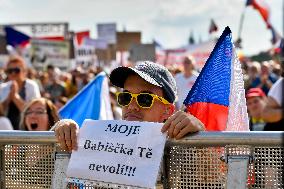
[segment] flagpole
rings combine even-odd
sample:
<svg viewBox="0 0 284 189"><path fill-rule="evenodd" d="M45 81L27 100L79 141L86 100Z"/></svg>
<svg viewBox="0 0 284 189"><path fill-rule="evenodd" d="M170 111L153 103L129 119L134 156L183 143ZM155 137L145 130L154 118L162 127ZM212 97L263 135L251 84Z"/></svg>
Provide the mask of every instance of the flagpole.
<svg viewBox="0 0 284 189"><path fill-rule="evenodd" d="M284 37L284 0L282 2L282 7L283 5L282 10L282 17L283 15L282 25L283 29L282 27L283 31L282 32L282 37Z"/></svg>
<svg viewBox="0 0 284 189"><path fill-rule="evenodd" d="M245 17L246 5L244 9L243 10L243 11L241 15L239 27L238 36L238 40L242 39L241 38L241 34L243 26L244 18Z"/></svg>

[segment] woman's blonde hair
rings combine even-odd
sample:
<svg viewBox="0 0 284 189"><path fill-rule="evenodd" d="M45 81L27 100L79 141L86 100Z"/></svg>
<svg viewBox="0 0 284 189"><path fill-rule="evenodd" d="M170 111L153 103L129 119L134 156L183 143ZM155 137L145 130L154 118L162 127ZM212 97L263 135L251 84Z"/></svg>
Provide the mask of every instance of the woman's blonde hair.
<svg viewBox="0 0 284 189"><path fill-rule="evenodd" d="M23 130L28 130L26 125L25 123L26 113L29 108L34 104L37 102L43 102L41 103L45 104L47 113L48 114L49 130L58 120L59 122L59 117L58 112L56 107L51 100L44 98L37 98L32 100L26 104L23 111L21 115L20 125L20 129Z"/></svg>

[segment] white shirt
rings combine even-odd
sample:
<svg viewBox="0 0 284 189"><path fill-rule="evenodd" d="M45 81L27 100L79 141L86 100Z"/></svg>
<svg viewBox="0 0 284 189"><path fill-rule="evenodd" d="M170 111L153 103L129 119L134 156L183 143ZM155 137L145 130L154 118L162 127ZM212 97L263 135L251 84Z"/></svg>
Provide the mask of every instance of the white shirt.
<svg viewBox="0 0 284 189"><path fill-rule="evenodd" d="M39 88L38 84L34 81L29 79L26 79L25 84L25 93L26 98L24 99L27 103L28 102L33 99L41 97ZM9 95L12 82L13 81L7 81L9 82L1 83L0 86L0 102L3 102L8 96Z"/></svg>
<svg viewBox="0 0 284 189"><path fill-rule="evenodd" d="M283 78L281 78L279 79L275 82L271 88L268 93L268 96L272 97L275 101L276 99L276 101L281 108L282 104L282 84Z"/></svg>
<svg viewBox="0 0 284 189"><path fill-rule="evenodd" d="M175 77L176 82L177 86L177 93L178 97L177 106L178 109L181 108L182 105L184 100L185 100L188 94L196 80L198 76L198 73L194 72L193 73L190 77L186 78L184 75L184 73L178 73Z"/></svg>
<svg viewBox="0 0 284 189"><path fill-rule="evenodd" d="M13 129L12 125L10 121L7 117L1 116L0 119L0 130L13 130Z"/></svg>

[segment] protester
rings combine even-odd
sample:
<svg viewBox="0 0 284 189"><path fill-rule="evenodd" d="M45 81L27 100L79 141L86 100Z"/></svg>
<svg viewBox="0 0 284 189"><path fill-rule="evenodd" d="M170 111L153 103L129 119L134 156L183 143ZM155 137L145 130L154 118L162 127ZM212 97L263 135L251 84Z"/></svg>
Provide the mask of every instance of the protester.
<svg viewBox="0 0 284 189"><path fill-rule="evenodd" d="M57 76L52 77L54 78L50 78L48 79L52 82L50 84L46 86L45 90L45 94L44 96L50 99L54 102L55 102L55 100L61 96L66 96L66 93L64 85L59 79L59 76L55 75Z"/></svg>
<svg viewBox="0 0 284 189"><path fill-rule="evenodd" d="M250 86L253 88L256 87L260 88L267 94L272 85L276 82L277 78L275 74L271 72L270 66L268 62L264 61L261 66L261 70L260 75L255 78L252 82Z"/></svg>
<svg viewBox="0 0 284 189"><path fill-rule="evenodd" d="M188 56L184 58L183 63L183 71L180 73L176 74L175 78L177 87L177 91L178 99L176 106L177 104L177 109L180 109L182 106L183 102L187 96L188 93L194 84L198 76L198 73L194 71L194 66L195 62L193 57L192 56Z"/></svg>
<svg viewBox="0 0 284 189"><path fill-rule="evenodd" d="M32 80L26 78L26 66L24 61L20 56L15 56L10 58L7 64L6 68L6 72L9 81L4 83L0 84L0 101L4 106L4 111L7 112L7 116L10 120L15 130L19 129L20 113L23 110L25 103L35 98L40 97L40 91L38 86L36 82Z"/></svg>
<svg viewBox="0 0 284 189"><path fill-rule="evenodd" d="M20 127L22 130L35 131L47 131L59 120L59 116L57 112L57 110L54 104L49 100L45 98L36 98L29 102L25 107L22 114Z"/></svg>
<svg viewBox="0 0 284 189"><path fill-rule="evenodd" d="M5 118L3 107L1 103L0 104L0 130L13 130L13 129L12 125L10 121L6 116Z"/></svg>
<svg viewBox="0 0 284 189"><path fill-rule="evenodd" d="M55 100L54 105L55 105L57 110L59 110L67 103L68 99L67 97L61 96L56 99Z"/></svg>
<svg viewBox="0 0 284 189"><path fill-rule="evenodd" d="M255 61L253 62L248 62L248 71L247 76L249 76L244 78L245 89L254 88L252 85L253 81L257 79L255 78L258 78L260 74L260 67L261 67L259 62Z"/></svg>
<svg viewBox="0 0 284 189"><path fill-rule="evenodd" d="M268 94L268 100L267 104L264 109L262 114L262 118L268 123L265 126L264 130L269 131L284 131L284 115L283 117L284 109L284 82L283 78L279 78L276 83L274 83L270 90Z"/></svg>
<svg viewBox="0 0 284 189"><path fill-rule="evenodd" d="M152 62L145 61L136 65L135 68L125 67L119 67L113 70L110 75L110 80L113 85L124 89L125 90L117 95L118 102L122 107L122 119L130 121L164 122L161 132L166 132L170 138L179 139L190 133L204 130L204 125L195 117L183 111L178 111L174 113L175 109L174 104L177 98L177 92L175 80L168 70L162 66ZM73 120L60 120L52 130L55 130L56 137L62 148L68 150L77 149L77 136L79 129L78 125Z"/></svg>
<svg viewBox="0 0 284 189"><path fill-rule="evenodd" d="M265 123L263 119L262 118L262 112L266 104L267 100L267 98L264 92L259 88L250 88L246 94L246 97L247 107L250 119L249 122L249 126L251 131L263 131L264 129Z"/></svg>

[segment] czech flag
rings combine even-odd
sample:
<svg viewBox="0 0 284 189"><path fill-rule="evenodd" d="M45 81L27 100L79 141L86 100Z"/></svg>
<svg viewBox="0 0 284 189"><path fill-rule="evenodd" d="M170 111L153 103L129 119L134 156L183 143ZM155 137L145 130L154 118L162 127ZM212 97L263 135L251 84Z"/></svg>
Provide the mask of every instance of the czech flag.
<svg viewBox="0 0 284 189"><path fill-rule="evenodd" d="M30 37L27 35L16 30L9 26L7 26L3 29L5 29L6 37L7 44L8 44L14 47L24 47L29 43Z"/></svg>
<svg viewBox="0 0 284 189"><path fill-rule="evenodd" d="M101 72L87 85L64 106L59 110L59 114L62 119L71 119L75 121L80 127L85 119L104 120L113 120L113 115L112 113L110 100L108 80L106 74L103 72Z"/></svg>
<svg viewBox="0 0 284 189"><path fill-rule="evenodd" d="M247 111L243 78L241 65L236 54L232 39L230 27L226 27L215 46L197 79L184 102L188 112L198 118L205 126L207 131L249 131L249 121Z"/></svg>
<svg viewBox="0 0 284 189"><path fill-rule="evenodd" d="M260 13L267 26L267 28L270 28L271 27L270 22L270 9L266 2L263 0L247 0L246 5L246 6L250 6L250 5Z"/></svg>

